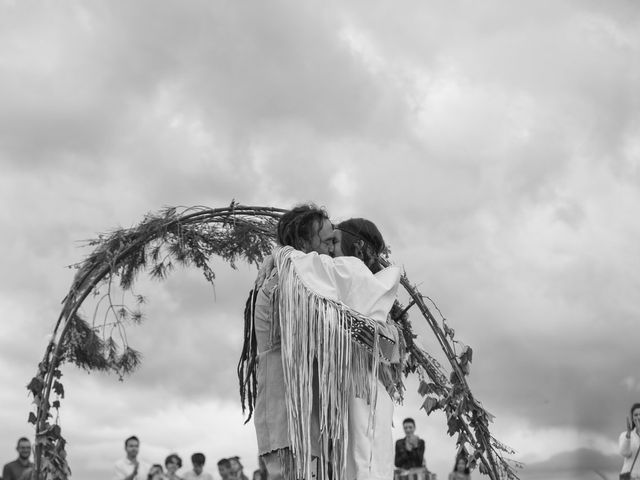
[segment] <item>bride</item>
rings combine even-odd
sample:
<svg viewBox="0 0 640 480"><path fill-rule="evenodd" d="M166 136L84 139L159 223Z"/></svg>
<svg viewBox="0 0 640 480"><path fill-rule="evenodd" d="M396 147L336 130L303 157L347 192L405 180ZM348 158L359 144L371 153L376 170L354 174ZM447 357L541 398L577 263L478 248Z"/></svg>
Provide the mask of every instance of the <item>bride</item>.
<svg viewBox="0 0 640 480"><path fill-rule="evenodd" d="M380 323L381 334L393 340L394 348L386 356L386 365L382 365L378 376L377 393L373 408L364 400L354 395L350 398L347 451L347 480L387 480L393 478L394 467L392 429L393 403L391 396L400 377L393 379L391 364L400 364L400 357L398 347L400 336L397 327L387 320L386 312L384 316L377 315L373 318ZM354 218L342 222L336 226L334 233L334 257L351 256L359 258L375 274L380 271L381 267L377 260L386 248L383 238L376 225L366 219ZM367 295L367 291L362 291L360 295Z"/></svg>

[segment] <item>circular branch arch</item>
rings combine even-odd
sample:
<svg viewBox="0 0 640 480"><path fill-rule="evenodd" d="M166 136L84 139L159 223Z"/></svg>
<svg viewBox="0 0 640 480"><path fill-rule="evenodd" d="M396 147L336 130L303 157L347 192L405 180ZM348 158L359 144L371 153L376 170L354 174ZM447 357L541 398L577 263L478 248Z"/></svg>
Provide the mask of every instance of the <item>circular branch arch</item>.
<svg viewBox="0 0 640 480"><path fill-rule="evenodd" d="M234 201L229 206L220 208L195 207L183 208L167 208L155 214L147 214L136 227L115 230L88 242L93 251L83 260L74 266L77 270L36 374L27 386L33 397L35 412L30 412L29 421L35 425L35 465L32 477L36 479L67 480L70 470L66 458L65 441L57 417L53 420L52 409L59 410L64 393L60 369L64 361L88 370L112 371L121 377L133 371L140 362L140 354L128 346L124 332L124 321L141 321L140 311L112 301L111 290L115 285L130 293L138 275L145 271L153 278L163 279L177 266L199 268L208 282L213 283L216 275L209 265L211 257L219 256L234 268L238 259L257 264L270 254L274 244L277 221L287 210L278 208L240 205ZM469 347L456 355L454 333L442 318L439 322L431 313L423 296L404 274L400 281L412 300L407 308L395 308L392 314L407 344L407 354L404 366L404 373L418 375L421 381L419 392L425 398L423 407L428 414L437 409L445 411L449 436L457 435L457 445L469 455L470 462L479 464L480 470L494 480L502 478L517 478L514 467L521 467L503 456L515 453L492 436L488 427L492 417L473 396L466 379L472 352ZM414 336L407 311L415 306L431 329L451 365L451 374L447 377L438 361L414 343ZM107 315L113 322L97 324L95 314L91 323L79 314L79 309L91 294L98 294L98 287L106 286L106 292L98 302L107 299ZM136 295L136 304L142 304L145 299ZM107 324L112 327L108 338L105 333Z"/></svg>

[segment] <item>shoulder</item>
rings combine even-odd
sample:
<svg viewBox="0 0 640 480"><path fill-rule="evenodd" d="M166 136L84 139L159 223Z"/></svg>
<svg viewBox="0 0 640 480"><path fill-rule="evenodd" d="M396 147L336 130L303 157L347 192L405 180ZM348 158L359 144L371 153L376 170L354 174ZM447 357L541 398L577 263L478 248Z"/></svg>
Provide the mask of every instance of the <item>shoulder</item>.
<svg viewBox="0 0 640 480"><path fill-rule="evenodd" d="M16 461L15 460L4 464L2 472L3 473L2 477L6 477L4 478L10 480L9 477L13 478L13 475L14 465Z"/></svg>

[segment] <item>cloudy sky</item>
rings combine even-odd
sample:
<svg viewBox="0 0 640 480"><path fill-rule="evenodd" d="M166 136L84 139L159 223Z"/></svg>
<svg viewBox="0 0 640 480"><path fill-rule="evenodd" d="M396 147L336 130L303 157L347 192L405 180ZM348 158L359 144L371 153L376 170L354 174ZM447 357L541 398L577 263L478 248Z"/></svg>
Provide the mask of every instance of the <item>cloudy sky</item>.
<svg viewBox="0 0 640 480"><path fill-rule="evenodd" d="M412 281L437 302L460 339L474 348L472 391L495 416L494 435L517 450L516 459L531 464L583 447L613 455L629 404L639 400L640 238L640 4L633 0L440 1L262 2L199 1L67 2L0 0L0 250L0 425L0 462L12 460L17 437L34 435L26 420L31 405L25 386L35 371L74 273L66 267L88 254L81 241L114 227L135 225L146 213L171 205L225 206L233 199L245 204L285 207L311 200L327 207L334 220L364 215L377 223ZM253 425L243 425L234 374L240 347L244 297L256 270L244 265L235 271L219 262L215 292L196 271L178 271L164 283L141 280L136 289L148 297L145 324L129 331L131 345L144 353L143 367L126 380L64 368L66 395L60 414L75 479L108 480L113 462L123 455L122 440L133 432L142 438L141 456L156 463L175 450L186 460L194 450L206 453L212 471L218 458L239 454L249 471L256 467ZM412 380L395 420L416 416L419 434L427 439L427 463L443 479L455 455L442 414L426 418ZM420 325L421 344L438 355L432 336Z"/></svg>

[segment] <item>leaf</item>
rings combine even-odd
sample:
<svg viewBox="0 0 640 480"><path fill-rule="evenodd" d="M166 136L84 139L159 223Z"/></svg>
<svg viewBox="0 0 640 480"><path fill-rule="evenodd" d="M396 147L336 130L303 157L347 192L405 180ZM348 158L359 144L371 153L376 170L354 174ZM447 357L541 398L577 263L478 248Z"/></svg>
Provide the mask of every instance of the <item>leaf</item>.
<svg viewBox="0 0 640 480"><path fill-rule="evenodd" d="M27 386L27 389L30 390L33 395L36 396L40 395L44 386L44 383L40 377L33 377Z"/></svg>
<svg viewBox="0 0 640 480"><path fill-rule="evenodd" d="M62 383L56 380L53 384L52 388L55 393L62 398L64 398L64 388Z"/></svg>
<svg viewBox="0 0 640 480"><path fill-rule="evenodd" d="M422 381L421 381L419 386L418 389L418 393L422 396L427 395L425 394L430 393L429 390L429 386L426 382Z"/></svg>
<svg viewBox="0 0 640 480"><path fill-rule="evenodd" d="M57 439L61 438L61 427L57 424L52 426L50 432L50 436L55 439Z"/></svg>
<svg viewBox="0 0 640 480"><path fill-rule="evenodd" d="M37 422L37 418L34 412L30 412L28 418L28 422L34 424L35 426Z"/></svg>
<svg viewBox="0 0 640 480"><path fill-rule="evenodd" d="M56 400L52 402L52 408L59 409L60 407L60 401L58 400Z"/></svg>
<svg viewBox="0 0 640 480"><path fill-rule="evenodd" d="M421 381L418 392L421 396L428 394L435 394L439 396L443 394L442 388L436 384L431 382L427 383L428 382Z"/></svg>
<svg viewBox="0 0 640 480"><path fill-rule="evenodd" d="M442 407L439 403L437 398L433 397L426 397L425 401L423 403L422 408L426 411L427 415L428 415L435 410Z"/></svg>
<svg viewBox="0 0 640 480"><path fill-rule="evenodd" d="M473 351L471 347L467 346L465 346L460 356L460 363L463 364L471 363L472 361Z"/></svg>
<svg viewBox="0 0 640 480"><path fill-rule="evenodd" d="M462 424L457 415L450 415L447 422L448 428L448 433L451 437L452 436L457 432L459 431L462 426Z"/></svg>

